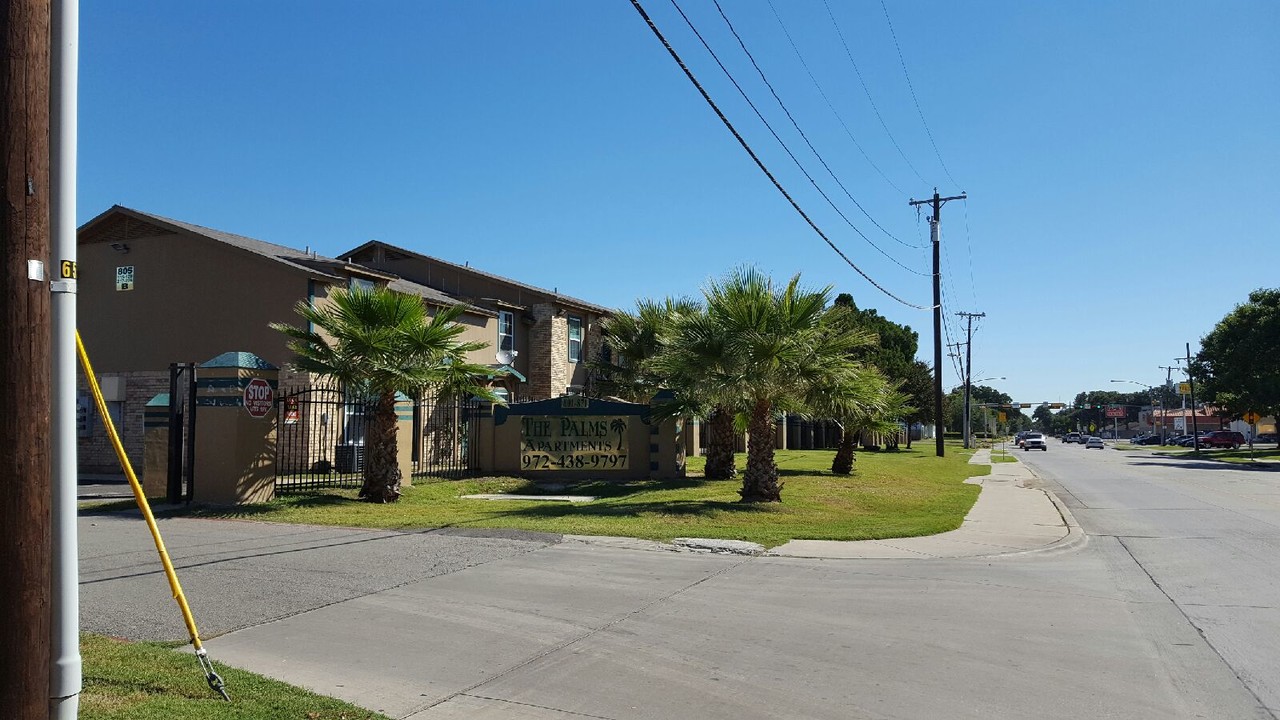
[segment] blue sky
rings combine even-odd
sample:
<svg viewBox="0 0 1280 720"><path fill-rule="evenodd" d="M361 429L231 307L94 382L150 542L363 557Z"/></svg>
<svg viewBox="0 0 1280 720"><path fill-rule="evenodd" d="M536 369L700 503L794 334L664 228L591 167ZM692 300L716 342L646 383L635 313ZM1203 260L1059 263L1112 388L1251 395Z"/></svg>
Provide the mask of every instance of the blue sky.
<svg viewBox="0 0 1280 720"><path fill-rule="evenodd" d="M627 0L564 2L98 2L81 2L79 218L87 221L114 203L329 255L378 239L614 307L631 307L638 297L692 294L708 279L744 262L841 293L921 332L921 358L931 359L932 315L897 303L864 281L816 236L760 173L679 70ZM1280 156L1280 6L1273 2L887 2L902 60L880 2L830 0L834 24L822 0L721 0L726 13L811 143L884 233L859 211L813 156L761 81L710 0L679 0L683 10L835 206L893 260L860 237L819 194L751 111L667 0L646 0L644 7L762 159L837 245L875 281L917 306L931 304L928 250L928 228L907 199L966 191L972 199L943 208L944 303L952 342L963 339L958 311L985 312L973 339L973 373L1021 401L1064 400L1090 389L1138 389L1109 383L1115 377L1157 384L1169 363L1255 288L1280 286L1280 204L1272 199ZM828 108L782 30L784 25L840 117ZM952 362L943 361L946 386L960 382Z"/></svg>

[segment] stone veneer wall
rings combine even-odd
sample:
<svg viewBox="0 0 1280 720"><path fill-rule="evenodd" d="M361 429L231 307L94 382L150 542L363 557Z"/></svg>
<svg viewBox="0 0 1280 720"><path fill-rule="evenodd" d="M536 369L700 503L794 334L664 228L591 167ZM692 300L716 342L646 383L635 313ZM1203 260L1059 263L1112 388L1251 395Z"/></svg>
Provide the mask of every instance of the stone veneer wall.
<svg viewBox="0 0 1280 720"><path fill-rule="evenodd" d="M548 303L532 305L531 313L536 322L529 329L529 360L528 368L529 400L540 400L562 396L570 382L570 364L567 357L568 325L566 315L557 315L557 306Z"/></svg>

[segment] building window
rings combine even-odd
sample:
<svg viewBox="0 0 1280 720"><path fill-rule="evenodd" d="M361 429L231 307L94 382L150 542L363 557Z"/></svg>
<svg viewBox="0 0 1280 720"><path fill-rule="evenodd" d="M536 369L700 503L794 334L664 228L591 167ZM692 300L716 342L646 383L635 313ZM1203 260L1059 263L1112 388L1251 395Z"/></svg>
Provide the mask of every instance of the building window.
<svg viewBox="0 0 1280 720"><path fill-rule="evenodd" d="M370 292L375 289L375 283L371 280L363 278L351 277L349 280L349 289L353 291L359 291Z"/></svg>
<svg viewBox="0 0 1280 720"><path fill-rule="evenodd" d="M568 360L575 363L581 361L582 345L582 318L570 316L567 321L568 323Z"/></svg>
<svg viewBox="0 0 1280 720"><path fill-rule="evenodd" d="M501 352L514 352L514 316L512 312L508 311L499 311L498 316L498 350Z"/></svg>

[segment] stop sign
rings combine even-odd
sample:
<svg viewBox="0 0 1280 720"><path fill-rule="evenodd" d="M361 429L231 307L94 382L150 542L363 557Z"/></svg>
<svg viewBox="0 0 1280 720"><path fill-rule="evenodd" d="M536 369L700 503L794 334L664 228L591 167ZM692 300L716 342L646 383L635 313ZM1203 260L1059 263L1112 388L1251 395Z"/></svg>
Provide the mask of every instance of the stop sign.
<svg viewBox="0 0 1280 720"><path fill-rule="evenodd" d="M272 388L266 380L259 378L253 378L245 388L243 398L243 405L250 415L255 418L265 417L271 410L274 400L274 394Z"/></svg>

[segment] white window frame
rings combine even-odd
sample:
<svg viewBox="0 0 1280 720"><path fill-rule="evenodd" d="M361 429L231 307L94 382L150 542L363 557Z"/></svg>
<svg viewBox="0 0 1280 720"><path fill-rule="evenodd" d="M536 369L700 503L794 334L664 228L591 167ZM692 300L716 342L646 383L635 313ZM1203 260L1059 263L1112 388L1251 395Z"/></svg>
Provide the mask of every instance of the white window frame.
<svg viewBox="0 0 1280 720"><path fill-rule="evenodd" d="M498 322L497 329L498 337L497 348L500 352L504 350L514 352L515 338L515 322L514 313L510 311L500 310L498 313ZM504 334L504 325L507 331ZM504 344L504 337L507 339Z"/></svg>
<svg viewBox="0 0 1280 720"><path fill-rule="evenodd" d="M582 318L577 316L569 316L567 319L567 349L568 361L572 363L577 363L581 361L583 341L584 339ZM577 330L577 338L574 337L574 331L575 323Z"/></svg>

